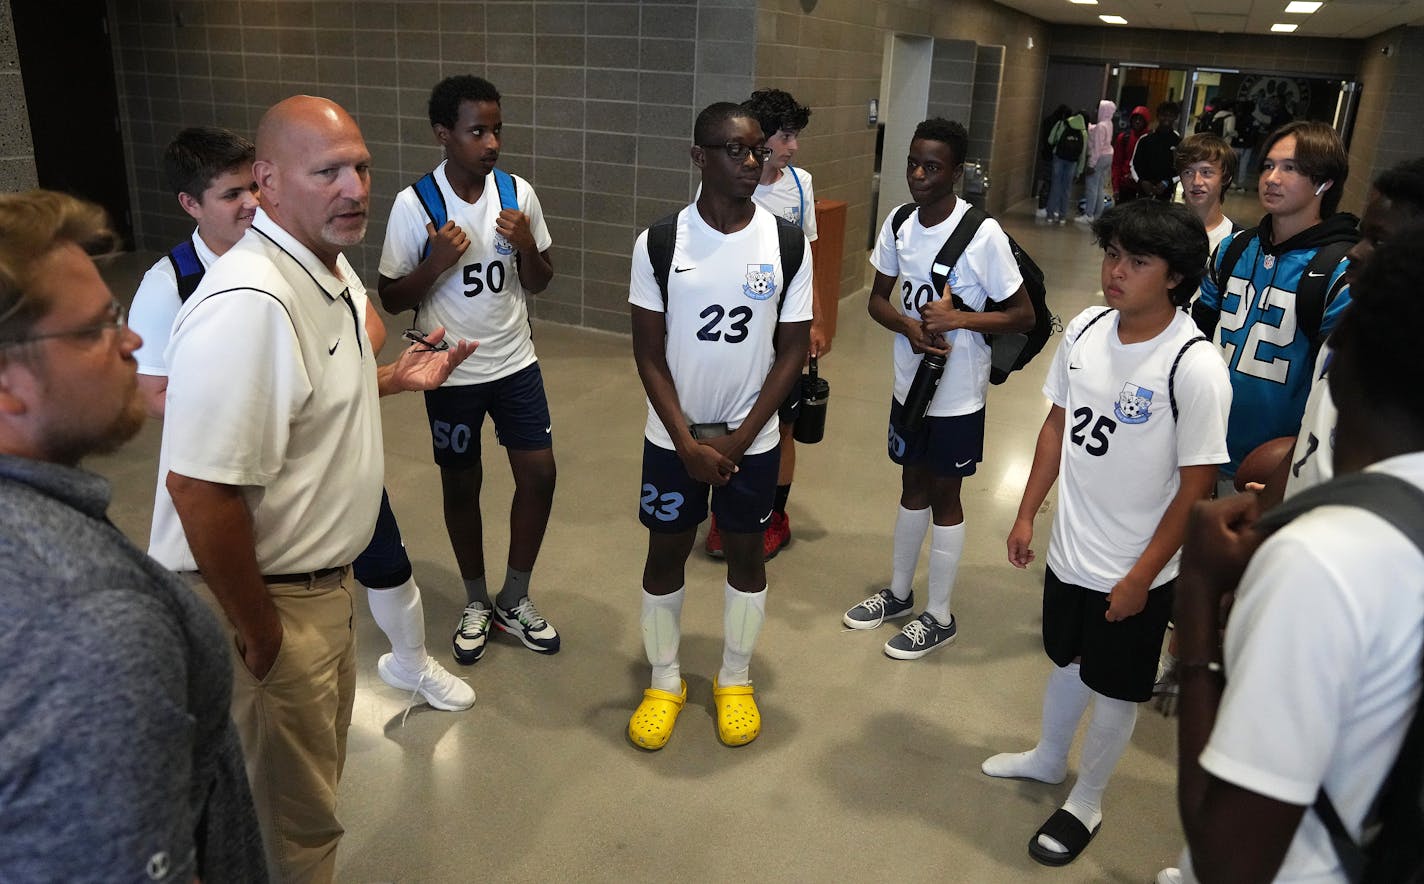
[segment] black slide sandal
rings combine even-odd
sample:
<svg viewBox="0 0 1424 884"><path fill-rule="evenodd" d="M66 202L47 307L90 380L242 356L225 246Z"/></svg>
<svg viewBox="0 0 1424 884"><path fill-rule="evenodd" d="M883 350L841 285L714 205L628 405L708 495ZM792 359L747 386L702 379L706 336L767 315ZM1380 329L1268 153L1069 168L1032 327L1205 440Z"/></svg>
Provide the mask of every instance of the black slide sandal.
<svg viewBox="0 0 1424 884"><path fill-rule="evenodd" d="M1061 866L1069 864L1079 856L1101 828L1101 823L1090 832L1076 816L1060 807L1035 833L1028 844L1028 852L1035 861L1048 866ZM1038 841L1039 835L1044 835L1057 841L1067 849L1066 853L1050 851L1041 846Z"/></svg>

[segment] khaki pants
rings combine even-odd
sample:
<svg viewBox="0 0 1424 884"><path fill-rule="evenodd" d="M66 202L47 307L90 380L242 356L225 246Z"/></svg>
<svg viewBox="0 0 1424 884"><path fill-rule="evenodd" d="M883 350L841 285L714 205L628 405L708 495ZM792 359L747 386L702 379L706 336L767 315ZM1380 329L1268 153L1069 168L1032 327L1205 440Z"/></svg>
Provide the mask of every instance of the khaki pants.
<svg viewBox="0 0 1424 884"><path fill-rule="evenodd" d="M350 568L316 580L267 585L284 630L283 642L272 668L262 682L253 677L231 641L234 676L231 714L239 732L272 880L276 882L332 882L334 875L336 849L343 830L335 815L337 785L344 763L355 690L355 646ZM235 640L235 630L201 576L189 574L190 585L210 604Z"/></svg>

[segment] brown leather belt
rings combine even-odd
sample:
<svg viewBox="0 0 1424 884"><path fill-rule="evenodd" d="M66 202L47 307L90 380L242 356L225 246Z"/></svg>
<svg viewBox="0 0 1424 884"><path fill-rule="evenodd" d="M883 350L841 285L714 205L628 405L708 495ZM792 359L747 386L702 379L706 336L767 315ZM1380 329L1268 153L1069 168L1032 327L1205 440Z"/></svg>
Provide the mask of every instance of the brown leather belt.
<svg viewBox="0 0 1424 884"><path fill-rule="evenodd" d="M312 582L338 573L344 570L344 566L338 566L316 570L318 571L285 574L263 575L263 581L267 584Z"/></svg>

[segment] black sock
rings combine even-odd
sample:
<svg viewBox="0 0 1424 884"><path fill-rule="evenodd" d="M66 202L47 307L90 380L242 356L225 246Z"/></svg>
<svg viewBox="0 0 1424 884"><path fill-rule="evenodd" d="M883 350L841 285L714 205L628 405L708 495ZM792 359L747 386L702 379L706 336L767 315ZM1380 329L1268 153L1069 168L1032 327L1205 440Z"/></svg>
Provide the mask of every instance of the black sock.
<svg viewBox="0 0 1424 884"><path fill-rule="evenodd" d="M791 488L791 483L783 485L778 485L776 489L774 503L774 511L779 514L785 515L786 511L786 506L789 496Z"/></svg>

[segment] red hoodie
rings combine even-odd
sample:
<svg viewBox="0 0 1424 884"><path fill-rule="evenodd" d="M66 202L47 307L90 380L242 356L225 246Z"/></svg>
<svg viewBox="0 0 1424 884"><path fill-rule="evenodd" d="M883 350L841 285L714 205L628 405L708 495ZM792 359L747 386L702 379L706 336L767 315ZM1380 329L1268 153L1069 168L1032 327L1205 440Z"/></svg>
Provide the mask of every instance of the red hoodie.
<svg viewBox="0 0 1424 884"><path fill-rule="evenodd" d="M1117 135L1113 143L1112 181L1115 194L1136 191L1136 183L1132 176L1131 161L1137 142L1148 130L1146 126L1139 132L1130 123L1132 116L1140 116L1149 124L1151 120L1151 114L1147 106L1136 106L1129 116L1129 127L1123 132Z"/></svg>

